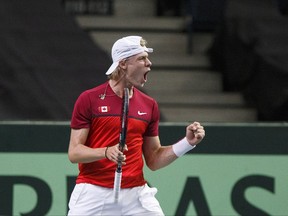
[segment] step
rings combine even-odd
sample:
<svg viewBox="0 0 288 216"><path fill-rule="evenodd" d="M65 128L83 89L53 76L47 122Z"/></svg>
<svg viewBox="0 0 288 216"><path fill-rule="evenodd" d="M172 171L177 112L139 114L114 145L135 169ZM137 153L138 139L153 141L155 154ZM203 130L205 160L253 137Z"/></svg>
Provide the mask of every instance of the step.
<svg viewBox="0 0 288 216"><path fill-rule="evenodd" d="M183 30L183 26L184 24L182 18L173 18L169 17L165 18L157 18L153 17L144 19L140 18L129 18L121 17L121 18L84 15L75 17L77 22L83 30L84 29L91 32L92 39L99 44L103 44L106 50L110 50L112 43L121 37L129 35L140 35L147 39L149 43L153 44L155 50L159 50L159 52L171 52L171 48L176 53L183 52L187 52L188 36ZM214 33L199 32L195 32L192 37L193 54L205 53L209 49L213 42L214 37ZM176 48L173 46L167 46L167 44L175 44Z"/></svg>
<svg viewBox="0 0 288 216"><path fill-rule="evenodd" d="M192 55L198 55L202 54L203 55L207 55L207 52L211 47L214 41L214 35L213 33L201 32L194 32L192 36ZM188 38L188 35L187 36Z"/></svg>
<svg viewBox="0 0 288 216"><path fill-rule="evenodd" d="M156 12L156 1L152 0L144 0L146 1L140 0L115 0L117 1L113 1L114 5L114 15L118 17L127 17L127 16L132 17L134 17L132 18L141 16L142 17L146 17L155 16Z"/></svg>
<svg viewBox="0 0 288 216"><path fill-rule="evenodd" d="M152 67L159 69L168 69L166 68L182 70L181 69L185 70L206 69L210 69L210 61L208 56L206 55L176 55L172 53L169 53L165 55L157 55L156 51L152 53L154 54L150 54L150 60L152 61L153 65Z"/></svg>
<svg viewBox="0 0 288 216"><path fill-rule="evenodd" d="M220 107L222 108L217 108L209 106L202 106L192 107L194 106L186 107L179 106L173 107L159 105L160 110L162 117L161 121L170 122L192 122L196 121L203 122L245 122L257 122L257 112L253 109L245 108L225 107L227 108Z"/></svg>
<svg viewBox="0 0 288 216"><path fill-rule="evenodd" d="M170 106L174 104L176 105L197 106L201 106L206 105L204 106L225 107L227 106L232 107L245 107L245 101L242 95L243 94L235 93L212 92L206 93L208 92L185 92L181 91L181 92L177 91L171 92L164 92L164 93L157 90L153 90L155 91L148 89L150 90L146 90L146 93L152 97L157 100L158 103L165 106L165 105L169 105Z"/></svg>
<svg viewBox="0 0 288 216"><path fill-rule="evenodd" d="M110 30L119 31L132 31L130 30L139 31L162 32L182 32L184 23L183 18L171 17L145 17L145 19L142 17L134 17L132 18L128 16L121 17L109 16L78 15L75 18L77 24L81 27L86 30L103 31L112 31Z"/></svg>
<svg viewBox="0 0 288 216"><path fill-rule="evenodd" d="M222 92L222 81L221 74L214 72L208 71L202 70L204 71L192 71L162 70L158 70L153 72L153 68L152 70L148 75L148 81L145 85L144 89L152 93L153 92L160 94L170 92L188 93L203 92Z"/></svg>
<svg viewBox="0 0 288 216"><path fill-rule="evenodd" d="M154 49L154 53L160 55L168 54L179 55L177 54L186 55L187 53L187 35L183 33L162 33L164 32L155 33L140 31L118 32L105 32L91 31L90 34L93 41L100 46L106 51L110 53L111 48L114 42L118 39L125 36L132 35L139 35L146 39L148 43L147 47L151 47Z"/></svg>
<svg viewBox="0 0 288 216"><path fill-rule="evenodd" d="M202 53L198 54L191 55L187 55L187 49L186 38L184 34L174 33L157 33L135 32L94 32L93 30L90 34L93 41L105 51L110 54L113 43L118 39L125 36L130 35L140 35L147 40L148 44L147 46L152 48L155 50L150 55L150 59L153 63L153 67L162 68L181 68L185 69L206 68L206 69L210 68L210 61L208 56Z"/></svg>

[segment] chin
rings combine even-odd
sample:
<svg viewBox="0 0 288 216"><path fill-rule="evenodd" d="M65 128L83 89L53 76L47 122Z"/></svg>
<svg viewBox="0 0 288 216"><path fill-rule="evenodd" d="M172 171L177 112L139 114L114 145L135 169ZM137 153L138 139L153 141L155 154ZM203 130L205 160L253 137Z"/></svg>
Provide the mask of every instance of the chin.
<svg viewBox="0 0 288 216"><path fill-rule="evenodd" d="M143 88L146 83L146 81L142 82L140 84L141 88L142 86Z"/></svg>
<svg viewBox="0 0 288 216"><path fill-rule="evenodd" d="M140 82L136 84L135 82L134 86L137 88L141 88L144 87L145 83L146 82Z"/></svg>

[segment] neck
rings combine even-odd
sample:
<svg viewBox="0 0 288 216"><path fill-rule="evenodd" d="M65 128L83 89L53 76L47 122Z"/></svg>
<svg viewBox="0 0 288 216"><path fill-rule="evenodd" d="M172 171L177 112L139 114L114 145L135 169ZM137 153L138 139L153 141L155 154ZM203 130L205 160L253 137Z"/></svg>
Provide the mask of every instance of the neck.
<svg viewBox="0 0 288 216"><path fill-rule="evenodd" d="M118 96L122 98L124 94L124 88L129 88L129 97L131 98L133 95L133 87L127 87L125 84L125 83L110 79L109 82L109 84L114 93Z"/></svg>

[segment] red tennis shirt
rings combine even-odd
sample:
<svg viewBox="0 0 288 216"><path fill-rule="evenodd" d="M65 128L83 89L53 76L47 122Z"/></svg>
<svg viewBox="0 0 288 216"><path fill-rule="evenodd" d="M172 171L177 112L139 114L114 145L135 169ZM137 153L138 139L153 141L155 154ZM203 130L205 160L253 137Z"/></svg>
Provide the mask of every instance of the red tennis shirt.
<svg viewBox="0 0 288 216"><path fill-rule="evenodd" d="M80 95L75 104L71 122L71 128L75 129L90 128L87 140L85 144L92 148L98 148L112 146L119 143L120 125L120 119L122 107L122 99L115 94L107 82L84 92ZM129 188L144 185L146 182L144 178L143 169L144 162L142 156L143 136L158 136L159 114L158 105L154 99L146 95L137 89L133 87L133 96L129 102L128 126L127 130L126 143L129 151L125 151L126 159L126 164L122 168L122 179L121 188ZM75 183L89 183L113 189L116 164L105 158L91 163L79 163L79 174ZM100 98L105 93L105 97Z"/></svg>

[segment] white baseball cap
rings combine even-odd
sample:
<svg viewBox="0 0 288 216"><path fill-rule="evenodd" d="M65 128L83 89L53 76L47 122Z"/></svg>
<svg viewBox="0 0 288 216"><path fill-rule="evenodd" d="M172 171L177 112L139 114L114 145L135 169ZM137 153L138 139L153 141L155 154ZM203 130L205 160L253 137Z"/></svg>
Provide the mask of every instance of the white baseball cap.
<svg viewBox="0 0 288 216"><path fill-rule="evenodd" d="M141 46L139 41L143 38L139 36L128 36L120 39L115 42L112 48L111 53L112 58L113 62L109 69L107 70L106 75L109 75L114 72L114 71L117 67L118 66L120 61L131 56L144 52L149 52L149 53L153 52L153 48L148 48L145 46Z"/></svg>

